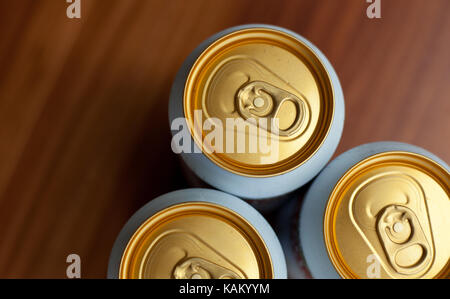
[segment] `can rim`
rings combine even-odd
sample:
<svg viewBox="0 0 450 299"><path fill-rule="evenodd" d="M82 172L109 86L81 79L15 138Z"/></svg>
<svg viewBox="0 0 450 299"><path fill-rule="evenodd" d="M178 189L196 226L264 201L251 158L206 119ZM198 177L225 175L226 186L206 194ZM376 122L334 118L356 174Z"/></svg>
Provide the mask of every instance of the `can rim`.
<svg viewBox="0 0 450 299"><path fill-rule="evenodd" d="M346 262L338 247L336 237L333 233L334 229L334 225L333 221L337 207L341 199L341 195L349 177L357 176L360 173L367 170L365 166L376 159L391 155L409 156L415 159L419 159L424 161L440 171L450 180L450 173L448 169L432 159L428 157L418 153L399 150L385 151L371 155L361 160L345 171L334 186L328 200L325 208L323 224L323 236L328 257L338 274L343 278L360 278L351 268ZM422 168L418 165L408 165L424 171L445 190L449 188L441 177L431 168L427 169ZM450 259L439 273L434 277L439 279L449 277L450 273ZM447 194L450 194L450 190L447 190ZM368 167L375 167L373 164Z"/></svg>
<svg viewBox="0 0 450 299"><path fill-rule="evenodd" d="M312 47L307 43L299 38L296 34L289 31L284 31L277 27L261 25L256 24L255 26L250 25L242 28L238 27L214 40L205 47L196 58L188 73L184 84L183 95L183 113L187 120L186 122L190 132L191 138L204 156L215 165L231 173L246 177L255 178L267 178L281 175L292 171L307 163L310 159L316 155L327 139L334 123L336 106L336 88L332 79L332 75L325 62L323 61L318 49ZM326 93L325 86L321 86L322 95L327 93L330 101L330 115L326 118L329 119L328 124L320 140L311 152L303 159L297 159L301 162L296 163L296 161L292 162L292 156L298 155L298 152L288 157L284 163L280 163L278 168L290 163L294 165L281 171L274 171L274 167L269 166L262 169L272 169L272 173L267 173L253 174L248 172L238 171L243 168L238 166L233 168L216 158L211 154L205 153L202 149L201 142L197 138L191 123L194 123L189 118L190 113L186 104L192 78L206 56L223 42L236 34L250 32L257 30L269 32L281 35L285 37L293 40L308 50L308 54L312 56L318 63L320 69L325 75L323 79L329 87L329 91ZM306 144L319 135L315 132ZM301 52L299 55L303 55Z"/></svg>

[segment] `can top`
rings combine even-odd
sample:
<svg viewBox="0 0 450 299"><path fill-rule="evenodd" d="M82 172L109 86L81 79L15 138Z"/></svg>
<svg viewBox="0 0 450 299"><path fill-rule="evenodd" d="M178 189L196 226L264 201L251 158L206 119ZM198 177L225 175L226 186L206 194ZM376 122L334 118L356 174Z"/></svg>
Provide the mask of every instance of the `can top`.
<svg viewBox="0 0 450 299"><path fill-rule="evenodd" d="M338 273L345 278L448 278L450 274L450 241L448 231L450 223L450 174L445 168L427 157L409 152L395 151L373 155L363 160L347 171L338 182L331 193L326 210L324 222L324 239L330 259Z"/></svg>
<svg viewBox="0 0 450 299"><path fill-rule="evenodd" d="M245 176L272 176L287 172L306 162L319 148L328 134L333 120L334 104L334 93L330 76L326 68L312 48L295 36L279 30L260 27L255 27L235 31L216 40L207 49L201 53L191 69L184 90L184 113L192 135L197 145L210 160L226 170Z"/></svg>
<svg viewBox="0 0 450 299"><path fill-rule="evenodd" d="M131 238L122 256L119 274L119 278L178 278L185 279L208 278L236 278L240 279L249 278L273 278L273 269L270 255L264 242L252 225L234 211L216 204L204 202L192 202L174 205L159 212L149 218L139 227Z"/></svg>

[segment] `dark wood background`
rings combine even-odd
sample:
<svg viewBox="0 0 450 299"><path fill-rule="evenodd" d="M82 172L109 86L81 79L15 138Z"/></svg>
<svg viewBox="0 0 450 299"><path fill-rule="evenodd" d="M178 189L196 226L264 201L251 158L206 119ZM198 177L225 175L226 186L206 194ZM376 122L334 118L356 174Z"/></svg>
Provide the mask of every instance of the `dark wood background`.
<svg viewBox="0 0 450 299"><path fill-rule="evenodd" d="M340 77L345 95L347 115L343 137L337 153L363 143L384 140L397 140L422 146L450 163L450 0L382 0L382 20L370 20L365 16L366 0L294 0L290 1L216 0L156 1L134 0L82 0L82 16L80 20L66 18L66 0L0 1L0 277L65 277L67 254L76 253L82 257L81 275L85 278L105 278L108 257L112 244L123 224L142 205L156 196L185 186L176 157L170 150L170 137L167 115L168 95L174 75L184 59L201 41L216 32L234 25L257 22L279 25L294 30L312 41L328 56Z"/></svg>

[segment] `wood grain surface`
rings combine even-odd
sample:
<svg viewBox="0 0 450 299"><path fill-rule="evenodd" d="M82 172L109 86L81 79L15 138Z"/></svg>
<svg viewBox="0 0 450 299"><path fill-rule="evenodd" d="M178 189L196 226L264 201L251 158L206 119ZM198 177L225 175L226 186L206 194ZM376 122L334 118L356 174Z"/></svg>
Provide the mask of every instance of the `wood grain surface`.
<svg viewBox="0 0 450 299"><path fill-rule="evenodd" d="M65 0L0 0L0 277L46 278L66 276L66 255L73 253L81 255L81 273L84 278L105 278L109 253L117 234L128 218L142 205L156 196L185 186L176 155L171 152L167 112L169 90L175 74L185 57L204 39L216 32L234 25L249 23L266 23L286 27L308 38L322 50L334 66L341 80L346 99L346 121L343 136L337 154L368 141L397 140L422 146L450 163L450 0L382 0L382 19L367 19L365 12L368 4L363 0L294 0L290 1L240 0L148 0L82 0L82 19L67 19Z"/></svg>

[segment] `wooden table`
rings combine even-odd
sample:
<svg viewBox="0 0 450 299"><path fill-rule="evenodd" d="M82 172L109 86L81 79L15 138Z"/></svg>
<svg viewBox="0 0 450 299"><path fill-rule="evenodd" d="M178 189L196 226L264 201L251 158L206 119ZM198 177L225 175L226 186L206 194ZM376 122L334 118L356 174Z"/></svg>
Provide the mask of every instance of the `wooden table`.
<svg viewBox="0 0 450 299"><path fill-rule="evenodd" d="M105 278L109 253L116 236L124 223L139 207L156 196L186 186L181 174L176 155L171 152L167 110L169 90L176 71L186 56L203 40L214 33L230 26L246 23L266 23L278 25L294 30L312 41L328 56L340 77L345 94L347 115L343 137L337 153L366 142L385 140L397 140L422 146L450 163L450 0L382 0L382 19L368 19L365 13L368 5L365 0L301 0L283 1L223 0L155 1L133 0L82 0L82 19L68 19L66 13L67 1L42 0L1 1L0 13L0 277L65 277L67 255L73 253L81 255L81 273L84 278Z"/></svg>

